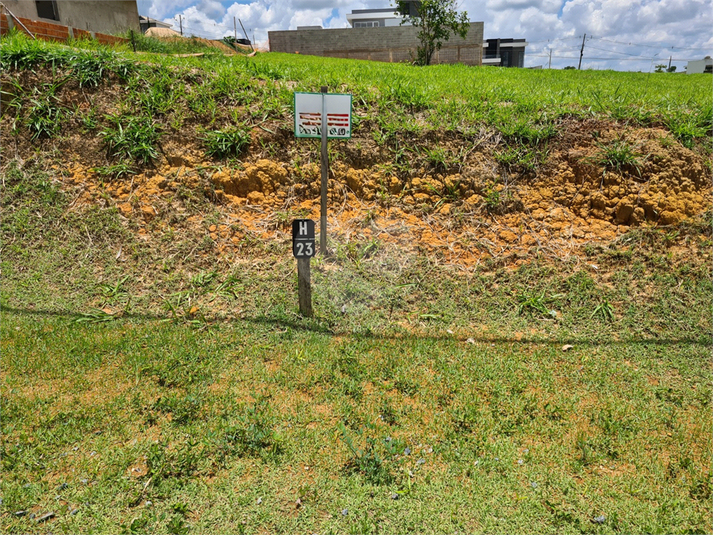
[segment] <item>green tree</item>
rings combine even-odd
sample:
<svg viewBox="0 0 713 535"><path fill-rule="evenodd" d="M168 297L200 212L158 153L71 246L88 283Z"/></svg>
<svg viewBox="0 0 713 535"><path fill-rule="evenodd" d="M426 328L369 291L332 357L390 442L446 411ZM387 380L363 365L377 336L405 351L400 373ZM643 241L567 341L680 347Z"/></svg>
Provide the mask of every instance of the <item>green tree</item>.
<svg viewBox="0 0 713 535"><path fill-rule="evenodd" d="M457 8L457 0L423 0L419 2L411 2L403 0L398 0L397 9L405 17L401 24L409 23L418 28L418 37L420 44L417 50L416 64L421 65L429 65L435 52L441 48L444 41L448 41L452 34L465 38L470 27L467 12L458 13ZM417 4L417 14L413 14L410 9L411 4Z"/></svg>

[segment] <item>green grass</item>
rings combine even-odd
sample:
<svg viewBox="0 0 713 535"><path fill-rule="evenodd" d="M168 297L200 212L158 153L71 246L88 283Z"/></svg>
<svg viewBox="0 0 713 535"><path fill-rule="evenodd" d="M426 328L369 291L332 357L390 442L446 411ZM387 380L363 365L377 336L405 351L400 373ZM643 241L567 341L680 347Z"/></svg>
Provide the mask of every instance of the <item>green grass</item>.
<svg viewBox="0 0 713 535"><path fill-rule="evenodd" d="M206 154L210 156L222 157L231 156L238 156L250 145L250 133L248 129L239 127L233 127L220 130L206 131L203 136Z"/></svg>
<svg viewBox="0 0 713 535"><path fill-rule="evenodd" d="M642 126L664 125L685 145L691 148L701 144L709 154L713 101L705 75L672 76L604 71L568 71L474 68L455 64L417 68L405 65L281 54L259 54L253 58L214 55L198 58L179 58L158 54L144 54L138 57L120 47L117 53L104 48L82 49L29 40L17 33L3 38L0 63L4 69L23 70L45 66L65 70L83 87L96 87L112 76L127 80L132 89L127 96L127 110L142 109L165 116L168 124L188 108L204 126L230 119L232 106L244 105L238 120L253 125L269 119L286 120L291 112L293 91L314 91L324 84L334 91L353 93L356 132L364 122L369 130L378 122L378 134L387 143L396 131L402 135L442 129L467 137L477 135L483 126L497 130L517 153L501 153L506 165L519 164L531 170L538 153L546 150L547 141L558 135L561 121L571 118L587 119L591 117ZM158 48L150 52L167 52ZM252 79L264 80L258 85Z"/></svg>
<svg viewBox="0 0 713 535"><path fill-rule="evenodd" d="M100 134L110 156L131 161L137 161L146 164L150 163L158 157L157 143L161 135L160 128L150 116L131 116L127 117L117 116L112 116L107 118L110 122L110 126L102 130Z"/></svg>
<svg viewBox="0 0 713 535"><path fill-rule="evenodd" d="M193 36L168 40L155 38L139 33L134 32L133 38L133 42L138 52L144 52L162 54L171 54L202 53L212 55L222 55L222 51L208 45ZM133 45L130 43L123 45L123 49L133 49ZM122 35L131 41L131 33Z"/></svg>
<svg viewBox="0 0 713 535"><path fill-rule="evenodd" d="M710 530L710 373L707 346L693 342L576 343L574 349L563 353L558 343L518 341L504 333L497 341L484 337L469 345L451 336L341 336L268 321L230 323L199 332L182 325L129 320L102 325L79 325L61 317L5 312L3 326L5 382L2 522L5 531L37 532L47 529L26 517L13 517L14 511L55 512L53 530L116 532L140 519L146 532L165 532L182 516L188 532L232 533L243 530L342 532L495 532L704 532ZM607 519L600 527L591 521L602 514ZM405 376L415 388L398 387Z"/></svg>
<svg viewBox="0 0 713 535"><path fill-rule="evenodd" d="M612 169L621 172L634 172L640 176L641 172L640 168L642 161L641 159L642 155L637 152L635 148L629 145L626 141L620 140L614 140L611 144L597 143L599 151L597 156L593 157L592 162L601 166L607 169Z"/></svg>
<svg viewBox="0 0 713 535"><path fill-rule="evenodd" d="M135 238L112 208L68 209L71 200L40 168L6 169L2 227L3 473L0 521L4 532L257 532L530 532L593 533L706 532L711 530L710 304L713 293L707 259L711 233L706 219L669 229L637 229L607 247L586 251L597 270L569 262L535 258L514 271L492 263L467 274L355 240L352 253L313 261L315 319L301 319L296 312L296 277L288 243L247 243L240 256L251 260L232 265L207 248L207 257L185 254L203 246L203 237L179 232L158 248ZM209 204L197 204L191 213L209 214ZM36 518L53 511L56 518L39 525ZM119 248L131 261L117 259Z"/></svg>
<svg viewBox="0 0 713 535"><path fill-rule="evenodd" d="M698 533L711 532L711 333L710 215L672 227L634 229L606 246L587 245L579 256L561 260L533 247L527 260L494 256L468 272L443 265L436 256L408 255L374 237L333 237L334 257L312 260L315 319L301 318L297 312L295 267L288 238L266 241L243 228L239 254L221 254L207 229L222 221L204 177L193 190L179 189L154 202L159 213L151 222L125 216L103 202L100 189L92 206L76 204L73 190L60 188L62 154L47 152L30 160L4 163L0 229L2 384L2 496L0 525L3 532L189 533L316 532L376 533L427 532ZM500 165L534 170L564 119L595 117L642 125L676 124L680 141L700 150L709 131L710 95L705 76L667 77L622 73L494 70L447 66L424 68L270 54L251 58L171 58L145 53L138 64L131 53L32 42L15 35L3 40L0 65L13 75L44 69L68 80L50 101L65 113L55 133L52 113L41 113L52 135L61 140L62 121L74 121L106 141L110 158L97 173L109 179L129 181L134 170L151 163L164 135L175 135L183 122L198 132L227 131L230 123L270 129L289 115L292 89L313 90L323 83L355 94L356 127L386 143L395 167L422 164L435 172L458 168L462 155L443 146L414 147L409 136L438 132L473 140L482 127L494 129L515 149L500 152ZM62 99L66 87L75 86L91 96L115 82L126 88L109 117L79 114ZM488 211L498 215L511 203L508 189L494 184L485 192ZM6 111L20 136L32 136L30 111L17 104ZM20 82L7 85L3 101L23 103L31 96ZM436 193L449 202L460 193L455 183ZM291 218L286 211L275 219L282 226ZM56 516L43 524L36 520L49 511ZM632 163L618 155L611 165Z"/></svg>

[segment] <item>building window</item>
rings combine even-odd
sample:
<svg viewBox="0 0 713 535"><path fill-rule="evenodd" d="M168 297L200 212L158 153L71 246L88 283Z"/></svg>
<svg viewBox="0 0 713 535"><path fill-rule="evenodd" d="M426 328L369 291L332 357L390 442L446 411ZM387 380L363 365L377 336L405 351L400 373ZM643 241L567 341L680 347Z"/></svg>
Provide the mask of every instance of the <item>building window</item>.
<svg viewBox="0 0 713 535"><path fill-rule="evenodd" d="M39 18L49 19L59 21L59 19L56 0L36 0L37 13Z"/></svg>
<svg viewBox="0 0 713 535"><path fill-rule="evenodd" d="M356 28L373 27L379 27L379 22L377 21L358 21L354 23L354 27Z"/></svg>

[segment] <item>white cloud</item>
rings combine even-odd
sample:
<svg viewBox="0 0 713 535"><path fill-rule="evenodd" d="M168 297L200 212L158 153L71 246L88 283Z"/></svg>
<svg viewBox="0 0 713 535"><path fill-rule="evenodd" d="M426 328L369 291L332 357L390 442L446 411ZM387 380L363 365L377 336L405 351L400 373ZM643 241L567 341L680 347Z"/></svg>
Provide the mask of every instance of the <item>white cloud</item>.
<svg viewBox="0 0 713 535"><path fill-rule="evenodd" d="M221 18L225 15L226 10L224 6L219 1L215 0L203 0L197 5L197 10L203 13L210 19L217 20Z"/></svg>
<svg viewBox="0 0 713 535"><path fill-rule="evenodd" d="M676 59L694 59L713 53L713 37L709 29L713 26L713 0L461 0L460 7L474 21L484 21L484 38L526 38L530 44L526 54L526 65L546 64L548 51L553 49L553 68L577 63L583 33L587 36L583 66L637 70L648 70L652 62L671 55ZM233 34L233 17L241 19L250 37L264 44L267 40L268 31L294 29L298 26L313 25L335 28L347 27L346 14L355 9L392 7L392 0L249 0L245 3L210 0L138 0L140 12L172 23L179 12L184 18L185 33L217 38ZM644 61L628 61L635 56L645 56ZM612 57L611 61L587 58ZM686 62L678 62L681 71ZM242 33L238 24L238 35Z"/></svg>
<svg viewBox="0 0 713 535"><path fill-rule="evenodd" d="M709 29L713 26L713 6L711 0L487 0L485 4L471 0L465 0L463 7L471 14L471 19L485 21L485 38L504 37L525 38L531 43L526 52L526 65L547 64L549 49L553 50L553 67L577 64L583 34L587 34L583 66L594 68L614 68L624 70L648 70L653 60L658 63L664 55L667 62L673 48L674 60L700 57L713 51L713 38ZM679 71L685 66L685 61L678 61ZM642 61L633 61L636 56L646 56ZM607 61L587 58L618 58ZM635 45L657 45L656 47Z"/></svg>

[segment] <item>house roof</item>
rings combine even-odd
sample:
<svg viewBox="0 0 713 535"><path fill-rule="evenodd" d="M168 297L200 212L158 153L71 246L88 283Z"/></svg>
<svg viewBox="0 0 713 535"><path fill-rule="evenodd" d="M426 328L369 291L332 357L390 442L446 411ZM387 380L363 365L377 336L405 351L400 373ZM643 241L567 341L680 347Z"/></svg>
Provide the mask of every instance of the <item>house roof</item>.
<svg viewBox="0 0 713 535"><path fill-rule="evenodd" d="M148 17L139 15L139 19L141 23L152 25L155 27L164 28L171 28L172 24L167 23Z"/></svg>

